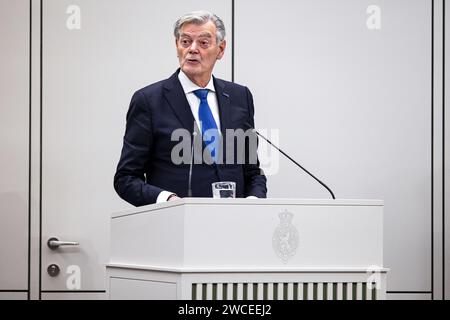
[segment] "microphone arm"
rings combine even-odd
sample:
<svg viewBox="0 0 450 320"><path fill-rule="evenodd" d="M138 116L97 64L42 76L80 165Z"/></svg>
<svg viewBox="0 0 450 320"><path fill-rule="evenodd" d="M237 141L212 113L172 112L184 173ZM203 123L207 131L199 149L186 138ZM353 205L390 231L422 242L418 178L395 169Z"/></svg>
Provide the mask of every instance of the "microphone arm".
<svg viewBox="0 0 450 320"><path fill-rule="evenodd" d="M190 164L189 170L188 187L188 197L192 197L192 172L193 166L194 150L195 138L197 134L197 133L195 130L195 128L196 124L194 120L194 130L192 133L192 143L191 147Z"/></svg>
<svg viewBox="0 0 450 320"><path fill-rule="evenodd" d="M331 195L334 200L335 198L334 194L331 190L326 184L321 181L306 169L303 167L288 155L283 151L272 143L272 142L262 135L255 129L250 126L250 127L254 133L255 133L260 137L266 141L273 147L299 167L308 174L312 177L324 187L326 188Z"/></svg>

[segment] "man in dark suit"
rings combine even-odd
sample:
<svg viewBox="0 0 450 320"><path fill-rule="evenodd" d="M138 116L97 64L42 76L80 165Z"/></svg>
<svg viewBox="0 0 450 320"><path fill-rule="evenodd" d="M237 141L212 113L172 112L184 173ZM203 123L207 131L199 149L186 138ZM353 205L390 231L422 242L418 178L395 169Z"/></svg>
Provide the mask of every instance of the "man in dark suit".
<svg viewBox="0 0 450 320"><path fill-rule="evenodd" d="M210 153L212 162L205 161L192 167L192 197L212 197L211 183L219 181L232 181L236 183L236 196L266 198L266 178L259 166L256 154L256 148L250 148L247 140L242 149L229 143L225 137L229 129L238 129L247 130L254 126L254 107L251 93L246 87L215 78L212 74L215 63L223 57L226 45L224 24L217 16L205 11L197 11L182 16L175 24L174 32L180 67L170 78L153 84L139 90L133 95L127 115L127 123L122 152L114 179L114 186L119 196L133 205L138 206L178 199L188 195L189 163L174 164L172 151L177 144L172 137L174 130L183 128L191 133L197 124L203 135L203 147ZM205 138L210 131L219 133L221 148L220 153L211 146L217 146L214 138ZM229 157L225 163L218 158L225 159L226 155L232 149L236 152L230 164ZM238 163L237 158L240 154L244 154L244 162ZM256 161L248 161L253 157Z"/></svg>

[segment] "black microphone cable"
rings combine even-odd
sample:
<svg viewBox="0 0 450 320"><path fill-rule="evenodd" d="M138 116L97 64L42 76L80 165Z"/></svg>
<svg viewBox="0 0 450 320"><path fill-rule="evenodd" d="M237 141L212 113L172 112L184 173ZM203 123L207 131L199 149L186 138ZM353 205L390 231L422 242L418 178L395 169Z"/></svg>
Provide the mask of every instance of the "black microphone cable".
<svg viewBox="0 0 450 320"><path fill-rule="evenodd" d="M298 163L283 151L275 145L272 142L262 135L254 128L250 125L248 125L252 131L253 132L266 141L273 147L299 167L308 174L312 177L324 187L328 190L331 195L334 200L335 198L334 194L331 190L326 184L321 181L306 169Z"/></svg>

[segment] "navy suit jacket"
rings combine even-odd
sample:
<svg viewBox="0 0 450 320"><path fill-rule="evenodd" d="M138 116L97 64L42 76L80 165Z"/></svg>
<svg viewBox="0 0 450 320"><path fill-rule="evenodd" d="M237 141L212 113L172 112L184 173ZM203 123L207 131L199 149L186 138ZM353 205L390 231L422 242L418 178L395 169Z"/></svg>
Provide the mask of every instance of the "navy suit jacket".
<svg viewBox="0 0 450 320"><path fill-rule="evenodd" d="M194 118L178 77L179 68L170 78L150 85L134 93L127 115L126 129L121 156L114 178L114 187L121 198L136 206L140 206L155 203L160 192L164 190L176 193L180 197L187 197L188 191L189 163L176 165L171 160L172 148L180 142L171 140L172 131L181 127L192 133L194 126ZM266 198L266 178L259 166L259 161L254 165L245 160L245 164L194 164L192 174L192 197L212 197L212 190L211 183L219 181L236 181L236 197L255 196L261 198ZM226 129L241 129L246 130L254 126L254 108L252 96L247 87L242 86L213 77L218 102L221 133L224 138ZM246 143L245 151L247 161L249 149ZM223 150L227 150L225 137L223 143Z"/></svg>

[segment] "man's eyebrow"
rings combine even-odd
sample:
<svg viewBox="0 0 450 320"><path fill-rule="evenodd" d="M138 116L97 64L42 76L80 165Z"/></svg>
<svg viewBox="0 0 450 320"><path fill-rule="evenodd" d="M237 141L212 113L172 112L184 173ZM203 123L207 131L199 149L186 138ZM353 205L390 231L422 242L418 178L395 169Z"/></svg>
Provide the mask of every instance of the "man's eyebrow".
<svg viewBox="0 0 450 320"><path fill-rule="evenodd" d="M197 37L203 37L212 38L212 35L210 33L206 33L206 32L201 34ZM186 33L182 33L181 35L180 33L180 37L185 37L192 38L192 36L191 35Z"/></svg>

